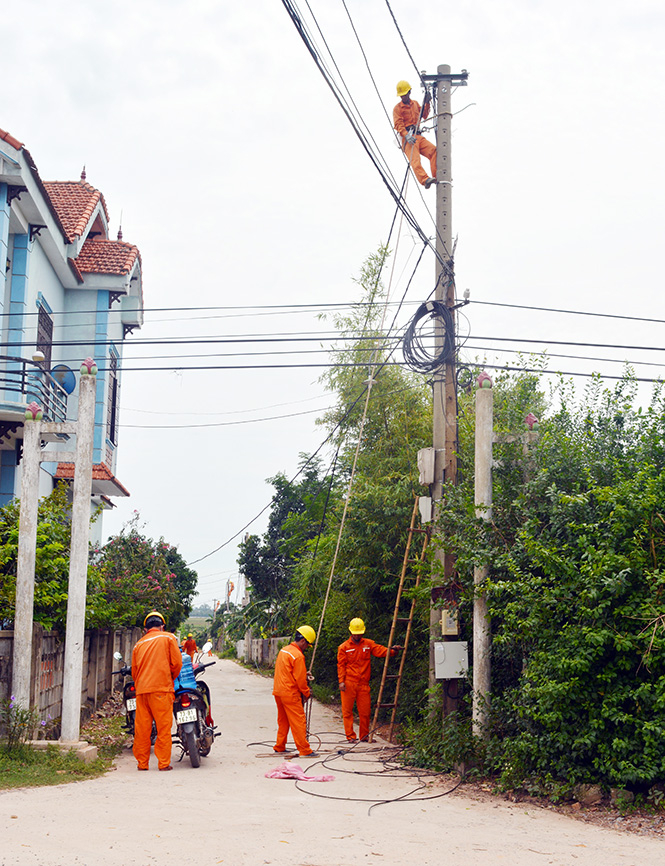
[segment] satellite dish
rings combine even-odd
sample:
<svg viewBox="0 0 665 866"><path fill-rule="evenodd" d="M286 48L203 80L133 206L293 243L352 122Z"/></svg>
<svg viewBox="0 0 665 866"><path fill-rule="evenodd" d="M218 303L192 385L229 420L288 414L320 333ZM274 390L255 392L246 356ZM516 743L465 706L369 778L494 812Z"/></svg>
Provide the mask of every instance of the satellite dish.
<svg viewBox="0 0 665 866"><path fill-rule="evenodd" d="M59 364L54 367L51 371L52 376L68 395L72 394L76 386L76 378L74 373L70 368L65 365Z"/></svg>

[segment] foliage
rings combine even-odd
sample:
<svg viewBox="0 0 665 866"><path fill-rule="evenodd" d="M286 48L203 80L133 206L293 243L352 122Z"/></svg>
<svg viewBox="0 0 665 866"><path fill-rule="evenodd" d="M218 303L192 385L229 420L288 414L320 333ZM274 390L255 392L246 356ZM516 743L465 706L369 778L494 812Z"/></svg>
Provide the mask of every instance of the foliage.
<svg viewBox="0 0 665 866"><path fill-rule="evenodd" d="M26 744L31 740L36 738L40 728L47 728L48 722L41 720L38 710L34 708L26 708L17 703L15 696L0 700L0 735L4 741L0 747L9 755L15 756L23 753L30 748Z"/></svg>
<svg viewBox="0 0 665 866"><path fill-rule="evenodd" d="M46 629L57 629L64 632L68 594L70 535L70 508L67 498L67 485L61 482L49 496L41 499L38 507L37 540L35 564L34 619ZM6 627L13 623L15 604L20 504L19 500L14 500L0 510L0 622ZM88 570L88 594L94 600L98 579L93 567Z"/></svg>
<svg viewBox="0 0 665 866"><path fill-rule="evenodd" d="M486 758L488 767L500 773L504 784L511 787L529 778L552 779L568 783L593 782L639 790L665 778L665 676L665 624L663 556L665 552L665 464L663 460L664 407L659 388L646 412L634 407L635 384L629 373L612 391L594 379L587 388L582 409L575 410L566 382L558 386L559 408L541 424L539 438L525 457L520 447L501 446L502 462L495 473L492 523L475 520L469 483L449 492L441 527L447 543L457 554L458 574L464 586L460 606L469 639L473 592L473 564L489 562L490 576L485 587L493 627L493 684L491 732Z"/></svg>
<svg viewBox="0 0 665 866"><path fill-rule="evenodd" d="M291 631L292 627L288 620L288 602L292 594L294 569L303 547L316 536L321 524L331 479L321 475L320 461L301 455L301 477L297 482L290 481L281 473L270 479L275 489L267 529L263 536L250 535L241 543L238 565L251 587L252 604L242 610L244 630L251 627L267 636Z"/></svg>
<svg viewBox="0 0 665 866"><path fill-rule="evenodd" d="M176 548L166 543L162 537L158 542L148 538L141 531L140 518L137 512L122 529L119 535L111 538L105 546L94 552L94 559L100 578L99 590L94 613L99 622L112 623L117 627L141 625L147 612L158 609L166 617L168 630L173 630L187 617L196 588L197 573L188 568Z"/></svg>

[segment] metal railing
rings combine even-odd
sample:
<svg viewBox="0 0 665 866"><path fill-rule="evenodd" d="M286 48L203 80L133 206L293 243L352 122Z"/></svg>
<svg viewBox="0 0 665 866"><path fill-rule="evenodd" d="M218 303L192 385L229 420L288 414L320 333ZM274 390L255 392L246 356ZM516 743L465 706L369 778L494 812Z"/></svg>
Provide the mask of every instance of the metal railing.
<svg viewBox="0 0 665 866"><path fill-rule="evenodd" d="M55 379L36 362L22 358L0 355L0 391L4 396L5 402L28 403L33 401L39 404L43 410L45 420L60 422L67 420L67 393Z"/></svg>

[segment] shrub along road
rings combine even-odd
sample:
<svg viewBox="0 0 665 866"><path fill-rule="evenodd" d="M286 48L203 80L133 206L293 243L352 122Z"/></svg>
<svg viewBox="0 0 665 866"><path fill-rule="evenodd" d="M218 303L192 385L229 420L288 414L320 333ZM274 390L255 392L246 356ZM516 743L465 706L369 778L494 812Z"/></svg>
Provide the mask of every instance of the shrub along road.
<svg viewBox="0 0 665 866"><path fill-rule="evenodd" d="M212 691L214 717L222 734L199 769L194 770L186 759L177 764L174 748L174 772L158 773L153 756L150 773L139 773L129 750L116 760L116 770L101 778L62 786L0 791L0 866L135 866L183 864L242 866L357 866L362 863L431 866L454 862L475 866L554 864L558 866L637 866L663 862L663 840L631 835L577 821L551 811L493 799L477 800L460 793L435 797L450 789L450 782L430 777L415 797L430 799L398 801L419 787L415 777L385 770L379 750L371 746L342 755L341 727L334 710L315 704L311 729L320 733L327 764L307 759L295 759L308 773L333 773L336 781L297 783L318 796L299 790L294 781L266 779L264 774L282 762L270 754L277 721L270 680L227 660L221 660L205 674Z"/></svg>

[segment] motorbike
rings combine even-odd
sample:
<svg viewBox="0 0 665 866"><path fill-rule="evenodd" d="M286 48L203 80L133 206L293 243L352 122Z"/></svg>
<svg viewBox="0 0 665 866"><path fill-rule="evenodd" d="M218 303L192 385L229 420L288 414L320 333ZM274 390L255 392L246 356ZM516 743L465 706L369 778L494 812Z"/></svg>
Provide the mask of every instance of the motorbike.
<svg viewBox="0 0 665 866"><path fill-rule="evenodd" d="M210 692L207 683L200 678L206 668L216 663L215 661L204 663L197 660L189 669L189 657L185 655L180 680L176 685L173 709L176 726L176 732L172 740L182 748L181 761L186 753L193 768L199 768L201 758L208 755L215 738L221 734L216 729L211 714ZM207 653L213 644L207 642L202 649L202 654ZM190 671L185 670L186 665Z"/></svg>
<svg viewBox="0 0 665 866"><path fill-rule="evenodd" d="M118 671L112 671L112 674L123 676L124 680L123 689L123 699L125 711L125 723L123 727L132 737L134 734L136 706L136 689L134 681L131 678L131 665L123 665ZM157 733L155 724L153 720L151 735L151 744L154 745ZM123 656L118 652L114 652L114 659L121 662L123 661Z"/></svg>
<svg viewBox="0 0 665 866"><path fill-rule="evenodd" d="M123 665L118 671L112 671L112 675L120 675L124 678L123 689L123 699L125 711L125 722L124 727L133 737L136 706L136 690L134 682L131 678L131 665ZM123 661L123 656L118 652L114 652L114 659L121 662Z"/></svg>

